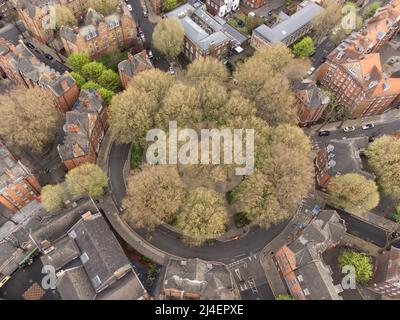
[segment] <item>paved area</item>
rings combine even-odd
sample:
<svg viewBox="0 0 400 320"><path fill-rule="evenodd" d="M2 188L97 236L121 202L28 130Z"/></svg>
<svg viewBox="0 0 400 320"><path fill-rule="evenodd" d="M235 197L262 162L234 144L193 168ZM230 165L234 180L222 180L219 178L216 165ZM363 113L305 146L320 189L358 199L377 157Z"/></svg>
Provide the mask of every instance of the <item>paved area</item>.
<svg viewBox="0 0 400 320"><path fill-rule="evenodd" d="M43 266L39 258L35 258L32 265L19 270L12 277L0 290L0 297L4 299L11 300L56 300L60 299L59 295L57 291L49 289L45 290L41 287L41 283L44 275L41 272Z"/></svg>

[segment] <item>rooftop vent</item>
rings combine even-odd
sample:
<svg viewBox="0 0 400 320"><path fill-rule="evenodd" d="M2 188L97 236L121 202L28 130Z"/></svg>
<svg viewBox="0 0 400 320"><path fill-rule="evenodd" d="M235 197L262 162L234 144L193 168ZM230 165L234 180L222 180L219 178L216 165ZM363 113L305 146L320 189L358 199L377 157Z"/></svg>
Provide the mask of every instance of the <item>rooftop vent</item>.
<svg viewBox="0 0 400 320"><path fill-rule="evenodd" d="M370 74L366 74L364 78L365 81L369 81L370 79Z"/></svg>
<svg viewBox="0 0 400 320"><path fill-rule="evenodd" d="M331 159L328 163L328 169L332 168L336 166L336 161L332 160Z"/></svg>
<svg viewBox="0 0 400 320"><path fill-rule="evenodd" d="M327 149L327 152L330 153L335 150L335 147L331 144L329 144L326 149Z"/></svg>

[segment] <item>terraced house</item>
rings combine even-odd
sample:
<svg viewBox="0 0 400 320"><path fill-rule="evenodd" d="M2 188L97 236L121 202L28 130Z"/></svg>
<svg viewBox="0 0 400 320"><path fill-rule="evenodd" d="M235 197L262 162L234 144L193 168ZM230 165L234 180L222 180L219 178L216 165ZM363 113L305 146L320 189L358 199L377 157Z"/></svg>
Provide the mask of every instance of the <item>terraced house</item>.
<svg viewBox="0 0 400 320"><path fill-rule="evenodd" d="M21 43L16 46L3 39L0 39L0 70L3 75L13 81L18 85L29 88L38 87L42 88L54 102L59 111L64 113L71 109L79 94L79 90L75 81L69 73L60 74L53 69L41 62Z"/></svg>
<svg viewBox="0 0 400 320"><path fill-rule="evenodd" d="M35 176L19 161L15 159L11 153L0 140L0 203L15 213L22 208L35 199L40 193L41 188L39 183Z"/></svg>
<svg viewBox="0 0 400 320"><path fill-rule="evenodd" d="M83 23L80 27L76 26L75 27L63 26L60 30L60 38L67 56L74 52L86 52L91 58L98 57L115 52L119 48L129 47L133 42L137 34L136 29L136 25L127 7L124 3L120 3L115 13L107 16L102 15L91 8L89 8Z"/></svg>
<svg viewBox="0 0 400 320"><path fill-rule="evenodd" d="M108 127L107 120L107 110L104 102L96 90L90 89L88 90L82 90L80 94L79 99L75 104L72 110L66 113L66 123L64 126L65 135L63 144L57 147L60 156L68 170L69 170L83 163L95 163L100 144Z"/></svg>

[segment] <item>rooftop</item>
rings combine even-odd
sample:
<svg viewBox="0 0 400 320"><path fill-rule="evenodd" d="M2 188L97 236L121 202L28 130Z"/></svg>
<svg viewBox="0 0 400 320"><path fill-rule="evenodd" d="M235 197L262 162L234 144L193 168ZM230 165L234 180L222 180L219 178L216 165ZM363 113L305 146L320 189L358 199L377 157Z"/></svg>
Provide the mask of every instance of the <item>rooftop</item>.
<svg viewBox="0 0 400 320"><path fill-rule="evenodd" d="M280 18L284 18L281 22L275 25L271 28L264 24L263 24L252 31L258 35L263 38L270 43L276 43L281 42L287 38L295 32L304 26L311 22L311 20L319 14L324 10L322 7L311 1L304 1L302 8L291 16L284 15Z"/></svg>
<svg viewBox="0 0 400 320"><path fill-rule="evenodd" d="M66 113L66 122L63 128L65 133L63 144L58 146L59 154L63 161L83 156L89 152L91 138L98 120L100 121L100 115L105 107L105 103L97 91L93 89L81 90L79 98L72 110Z"/></svg>
<svg viewBox="0 0 400 320"><path fill-rule="evenodd" d="M201 3L194 3L192 6L189 2L165 14L169 18L173 18L178 19L184 30L186 37L190 39L194 43L203 50L206 51L213 45L218 45L228 41L231 41L237 44L240 44L247 40L244 36L232 29L227 23L221 24L221 19L215 18L213 17L206 11Z"/></svg>
<svg viewBox="0 0 400 320"><path fill-rule="evenodd" d="M223 299L235 299L236 297L232 278L226 266L217 264L208 263L198 259L192 259L188 260L170 260L167 266L164 281L164 293L167 298L181 298L181 296L187 299L218 300Z"/></svg>

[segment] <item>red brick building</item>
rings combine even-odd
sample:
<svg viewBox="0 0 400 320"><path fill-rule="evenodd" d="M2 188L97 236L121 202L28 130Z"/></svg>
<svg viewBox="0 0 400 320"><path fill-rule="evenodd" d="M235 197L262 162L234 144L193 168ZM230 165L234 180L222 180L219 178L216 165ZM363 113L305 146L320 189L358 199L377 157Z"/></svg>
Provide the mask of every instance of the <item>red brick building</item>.
<svg viewBox="0 0 400 320"><path fill-rule="evenodd" d="M374 271L374 276L372 280L372 284L369 289L379 294L386 296L390 298L399 299L400 297L400 249L392 246L390 251L384 251L383 253L379 254L376 260Z"/></svg>
<svg viewBox="0 0 400 320"><path fill-rule="evenodd" d="M318 87L314 81L308 79L301 82L296 83L295 86L296 106L298 110L298 120L300 126L307 126L313 124L318 121L330 101L329 97L325 94Z"/></svg>
<svg viewBox="0 0 400 320"><path fill-rule="evenodd" d="M35 176L21 162L16 160L7 148L0 141L0 202L14 213L35 199L40 193L41 187Z"/></svg>
<svg viewBox="0 0 400 320"><path fill-rule="evenodd" d="M144 50L134 55L128 53L128 59L120 62L118 65L118 69L122 85L125 89L127 86L129 81L137 74L148 69L154 68L145 50Z"/></svg>
<svg viewBox="0 0 400 320"><path fill-rule="evenodd" d="M97 158L97 153L100 147L101 142L108 127L107 118L107 109L105 103L96 90L91 89L81 91L79 98L72 110L66 113L66 123L64 126L65 135L63 144L57 147L60 156L68 170L84 163L95 163Z"/></svg>
<svg viewBox="0 0 400 320"><path fill-rule="evenodd" d="M380 54L376 52L389 42L398 32L400 28L400 0L395 0L378 10L374 16L368 20L361 30L357 33L353 33L328 56L326 61L321 68L317 79L326 87L336 94L339 101L348 108L354 118L378 115L387 110L400 94L400 79L388 77L383 71Z"/></svg>
<svg viewBox="0 0 400 320"><path fill-rule="evenodd" d="M261 7L266 4L267 4L268 0L242 0L243 4L244 4L252 9L257 9Z"/></svg>
<svg viewBox="0 0 400 320"><path fill-rule="evenodd" d="M339 101L350 111L353 118L357 118L383 114L400 94L400 78L394 78L386 77L383 72L379 53L375 53L366 55L360 55L354 42L351 47L343 44L336 49L328 56L327 60L322 66L318 75L318 79L323 85L334 93Z"/></svg>
<svg viewBox="0 0 400 320"><path fill-rule="evenodd" d="M0 69L5 76L17 84L28 88L39 87L45 91L54 102L59 111L64 113L72 107L76 100L79 94L79 89L74 79L67 72L61 75L42 63L21 43L16 46L5 40L0 38Z"/></svg>
<svg viewBox="0 0 400 320"><path fill-rule="evenodd" d="M325 251L337 245L346 231L344 222L335 211L329 210L325 210L320 212L316 218L309 224L304 229L298 239L279 249L273 256L272 260L284 283L288 291L293 298L297 300L342 300L339 294L343 289L340 284L335 285L332 276L332 272L329 267L324 263L322 255Z"/></svg>
<svg viewBox="0 0 400 320"><path fill-rule="evenodd" d="M105 16L98 13L94 10L90 8L87 13L83 23L80 27L76 27L62 26L59 33L61 41L67 55L76 52L86 52L91 58L103 56L107 54L111 54L120 48L126 48L131 46L137 34L136 29L136 24L125 3L121 2L115 13Z"/></svg>

